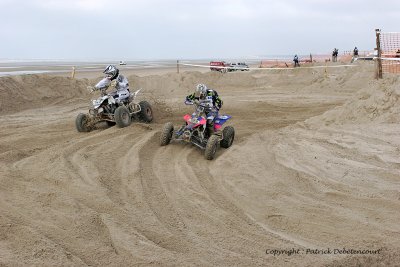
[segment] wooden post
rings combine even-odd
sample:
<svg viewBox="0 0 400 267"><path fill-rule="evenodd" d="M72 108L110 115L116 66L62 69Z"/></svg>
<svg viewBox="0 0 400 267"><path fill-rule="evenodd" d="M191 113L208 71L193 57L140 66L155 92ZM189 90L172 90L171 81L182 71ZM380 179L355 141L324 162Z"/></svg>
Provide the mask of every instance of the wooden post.
<svg viewBox="0 0 400 267"><path fill-rule="evenodd" d="M75 76L75 66L73 66L72 69L71 78L74 78Z"/></svg>
<svg viewBox="0 0 400 267"><path fill-rule="evenodd" d="M310 52L310 58L311 64L313 62L312 58L312 54Z"/></svg>
<svg viewBox="0 0 400 267"><path fill-rule="evenodd" d="M179 73L179 60L177 60L177 73Z"/></svg>
<svg viewBox="0 0 400 267"><path fill-rule="evenodd" d="M380 29L375 29L376 33L376 48L377 52L376 69L376 79L382 79L383 75L382 74L382 66L381 53L380 36Z"/></svg>

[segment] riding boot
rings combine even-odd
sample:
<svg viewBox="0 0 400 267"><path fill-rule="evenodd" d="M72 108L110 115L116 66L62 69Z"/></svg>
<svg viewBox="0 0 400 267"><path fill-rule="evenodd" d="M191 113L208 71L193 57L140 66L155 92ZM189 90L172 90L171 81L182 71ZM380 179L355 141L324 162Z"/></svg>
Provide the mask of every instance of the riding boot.
<svg viewBox="0 0 400 267"><path fill-rule="evenodd" d="M210 138L214 133L214 126L213 125L209 125L208 124L207 129L209 136Z"/></svg>

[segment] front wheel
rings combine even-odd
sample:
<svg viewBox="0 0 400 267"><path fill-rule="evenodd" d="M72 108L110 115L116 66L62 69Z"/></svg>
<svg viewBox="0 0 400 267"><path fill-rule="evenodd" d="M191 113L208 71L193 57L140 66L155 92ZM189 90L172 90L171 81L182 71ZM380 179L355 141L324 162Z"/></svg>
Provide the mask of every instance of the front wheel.
<svg viewBox="0 0 400 267"><path fill-rule="evenodd" d="M87 114L80 113L76 118L75 123L76 128L78 132L89 132L90 130L89 125L88 127L89 117Z"/></svg>
<svg viewBox="0 0 400 267"><path fill-rule="evenodd" d="M169 122L165 124L161 133L160 140L160 145L163 146L168 145L170 142L172 138L174 128L172 123L170 122Z"/></svg>
<svg viewBox="0 0 400 267"><path fill-rule="evenodd" d="M140 104L141 110L139 114L139 119L144 122L146 123L150 123L153 119L153 114L152 109L150 105L147 101L142 101L138 103Z"/></svg>
<svg viewBox="0 0 400 267"><path fill-rule="evenodd" d="M219 138L217 135L213 135L208 139L207 144L205 150L205 157L207 160L211 160L214 159L216 153L219 140Z"/></svg>
<svg viewBox="0 0 400 267"><path fill-rule="evenodd" d="M222 134L223 138L220 142L220 146L224 148L229 148L232 144L234 139L235 133L235 131L233 127L232 126L228 126L224 128Z"/></svg>
<svg viewBox="0 0 400 267"><path fill-rule="evenodd" d="M131 118L128 109L124 106L120 106L115 110L114 117L115 121L117 126L121 128L129 126L131 123Z"/></svg>

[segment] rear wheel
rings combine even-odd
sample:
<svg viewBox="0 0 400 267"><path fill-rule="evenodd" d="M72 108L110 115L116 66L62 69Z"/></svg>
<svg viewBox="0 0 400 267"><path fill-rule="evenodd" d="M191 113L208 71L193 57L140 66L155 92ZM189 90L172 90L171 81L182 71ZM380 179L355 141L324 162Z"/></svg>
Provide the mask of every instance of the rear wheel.
<svg viewBox="0 0 400 267"><path fill-rule="evenodd" d="M86 114L81 113L76 117L75 124L76 128L78 132L89 132L90 130L89 125L88 127L89 116Z"/></svg>
<svg viewBox="0 0 400 267"><path fill-rule="evenodd" d="M174 128L172 123L170 122L169 122L165 124L161 133L160 140L160 145L163 146L168 145L170 142L172 138Z"/></svg>
<svg viewBox="0 0 400 267"><path fill-rule="evenodd" d="M147 101L142 101L138 103L140 104L141 110L139 114L139 119L144 122L146 123L150 123L153 119L153 114L152 109L150 105Z"/></svg>
<svg viewBox="0 0 400 267"><path fill-rule="evenodd" d="M220 142L220 146L224 148L229 148L232 144L234 139L235 133L234 129L232 126L228 126L224 128L222 134L223 138Z"/></svg>
<svg viewBox="0 0 400 267"><path fill-rule="evenodd" d="M207 160L211 160L214 159L217 149L219 138L217 135L213 135L208 139L207 144L205 150L205 157Z"/></svg>
<svg viewBox="0 0 400 267"><path fill-rule="evenodd" d="M115 121L117 126L121 128L129 126L131 123L131 118L128 109L124 106L120 106L115 110L114 117Z"/></svg>

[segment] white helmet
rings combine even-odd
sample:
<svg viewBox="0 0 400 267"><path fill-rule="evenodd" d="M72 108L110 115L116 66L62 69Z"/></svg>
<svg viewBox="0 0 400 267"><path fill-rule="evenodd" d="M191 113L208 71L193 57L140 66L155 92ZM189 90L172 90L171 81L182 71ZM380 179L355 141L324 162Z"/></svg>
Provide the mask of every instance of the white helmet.
<svg viewBox="0 0 400 267"><path fill-rule="evenodd" d="M111 78L111 80L115 79L118 75L119 74L119 70L113 65L108 65L103 72L107 77Z"/></svg>
<svg viewBox="0 0 400 267"><path fill-rule="evenodd" d="M196 86L196 90L195 93L196 97L198 97L205 96L207 92L207 86L204 84L199 84Z"/></svg>

